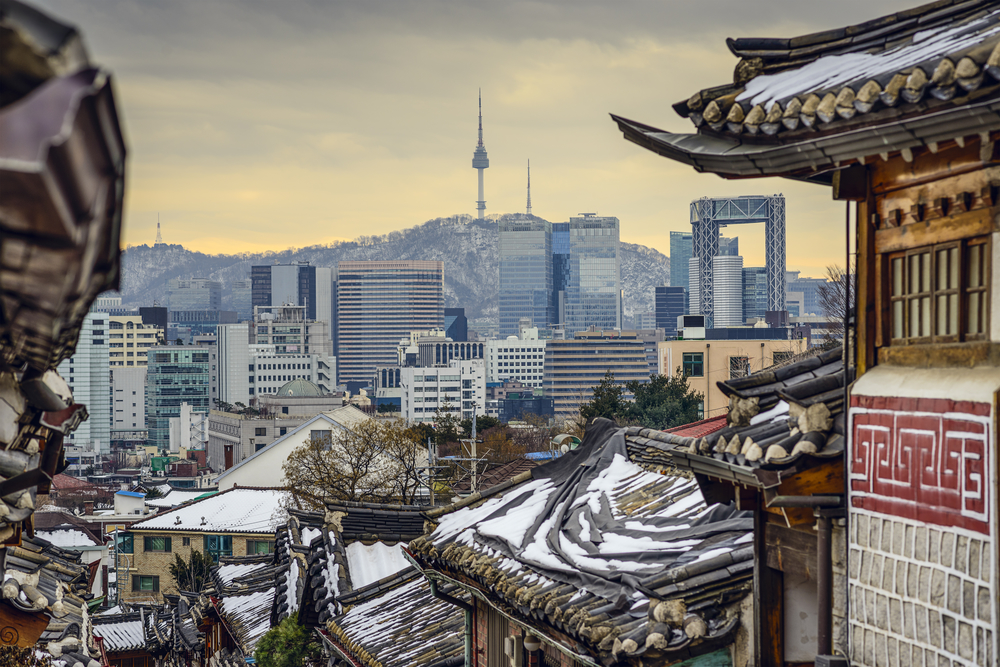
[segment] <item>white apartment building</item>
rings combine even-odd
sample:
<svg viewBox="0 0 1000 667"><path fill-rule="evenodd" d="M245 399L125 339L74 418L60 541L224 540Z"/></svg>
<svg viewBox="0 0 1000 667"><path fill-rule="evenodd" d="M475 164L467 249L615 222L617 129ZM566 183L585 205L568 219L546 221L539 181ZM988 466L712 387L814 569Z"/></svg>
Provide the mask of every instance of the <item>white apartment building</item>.
<svg viewBox="0 0 1000 667"><path fill-rule="evenodd" d="M298 379L307 380L317 385L325 393L335 392L336 364L335 356L324 357L314 354L276 354L272 352L265 352L252 357L249 393L251 398L269 394L274 394L287 382Z"/></svg>
<svg viewBox="0 0 1000 667"><path fill-rule="evenodd" d="M109 356L109 363L111 367L145 367L147 363L147 349L156 345L165 336L162 329L150 324L144 324L140 315L110 315L109 320L109 334L108 338Z"/></svg>
<svg viewBox="0 0 1000 667"><path fill-rule="evenodd" d="M518 380L525 384L534 388L541 388L543 384L544 361L546 340L526 339L510 336L503 340L487 340L485 354L487 382L502 382L506 380Z"/></svg>
<svg viewBox="0 0 1000 667"><path fill-rule="evenodd" d="M145 402L146 380L147 370L144 363L143 367L117 367L111 368L111 379L113 398L113 412L112 431L137 431L146 429Z"/></svg>
<svg viewBox="0 0 1000 667"><path fill-rule="evenodd" d="M85 317L74 355L59 364L57 371L67 382L72 391L75 402L86 405L90 417L66 438L66 445L79 447L83 450L104 453L110 452L110 435L112 423L108 333L109 317L106 313L90 312Z"/></svg>
<svg viewBox="0 0 1000 667"><path fill-rule="evenodd" d="M447 366L423 367L405 367L400 369L401 417L410 422L433 422L439 409L448 411L460 419L471 418L474 406L478 415L486 415L486 380L483 359L453 360Z"/></svg>

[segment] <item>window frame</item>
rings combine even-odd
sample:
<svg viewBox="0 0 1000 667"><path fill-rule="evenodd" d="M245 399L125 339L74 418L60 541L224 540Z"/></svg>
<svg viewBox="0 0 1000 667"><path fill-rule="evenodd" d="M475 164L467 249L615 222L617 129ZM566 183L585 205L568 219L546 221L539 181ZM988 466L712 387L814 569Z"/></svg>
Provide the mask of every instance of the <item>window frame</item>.
<svg viewBox="0 0 1000 667"><path fill-rule="evenodd" d="M119 543L116 545L120 553L127 554L134 554L134 535L131 533L124 533L119 535Z"/></svg>
<svg viewBox="0 0 1000 667"><path fill-rule="evenodd" d="M991 243L989 234L919 246L883 253L883 261L879 263L884 273L880 280L886 300L882 308L883 317L881 343L883 347L971 342L988 339L990 315ZM911 292L913 257L925 254L929 257L929 282L927 291ZM926 321L930 325L925 335L911 335L914 323L912 309L913 303L927 298L929 310ZM940 260L942 256L957 258L956 284L939 287L941 276L951 276L947 269L941 274ZM977 331L970 331L970 303L973 298L979 299ZM973 251L979 254L979 283L973 286L970 273ZM941 319L940 304L958 308L953 318L946 315ZM896 291L895 261L900 261L899 285L903 290ZM947 327L950 321L955 323L955 331L940 333L942 323ZM956 251L953 257L945 254L952 250ZM901 334L897 337L897 323Z"/></svg>
<svg viewBox="0 0 1000 667"><path fill-rule="evenodd" d="M750 375L750 358L746 355L731 355L729 358L729 380L747 377ZM739 362L739 367L734 367L734 362ZM737 372L741 374L733 375Z"/></svg>
<svg viewBox="0 0 1000 667"><path fill-rule="evenodd" d="M682 352L682 374L686 377L705 377L704 360L704 352ZM696 367L701 371L697 373L689 372L689 369L693 371ZM697 360L693 359L697 356Z"/></svg>
<svg viewBox="0 0 1000 667"><path fill-rule="evenodd" d="M246 541L246 555L256 555L273 554L275 547L275 541L266 539L252 539L248 538ZM258 545L267 545L267 551L257 551Z"/></svg>
<svg viewBox="0 0 1000 667"><path fill-rule="evenodd" d="M159 575L141 575L137 574L132 576L132 592L159 593ZM142 580L149 579L151 588L146 589L142 587Z"/></svg>
<svg viewBox="0 0 1000 667"><path fill-rule="evenodd" d="M168 536L143 536L143 553L172 553L172 539ZM163 540L163 548L159 549L155 548L150 548L151 540Z"/></svg>

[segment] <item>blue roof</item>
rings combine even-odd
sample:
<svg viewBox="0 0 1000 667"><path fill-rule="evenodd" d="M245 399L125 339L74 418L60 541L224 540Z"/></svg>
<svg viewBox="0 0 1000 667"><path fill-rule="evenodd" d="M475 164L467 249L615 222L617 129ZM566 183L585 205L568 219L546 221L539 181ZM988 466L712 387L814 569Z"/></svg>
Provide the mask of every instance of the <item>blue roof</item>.
<svg viewBox="0 0 1000 667"><path fill-rule="evenodd" d="M561 453L558 451L542 451L538 452L530 452L525 454L525 457L530 460L542 460L555 459L559 457Z"/></svg>
<svg viewBox="0 0 1000 667"><path fill-rule="evenodd" d="M121 495L129 497L140 498L144 498L146 494L137 492L127 491L119 491L114 495Z"/></svg>

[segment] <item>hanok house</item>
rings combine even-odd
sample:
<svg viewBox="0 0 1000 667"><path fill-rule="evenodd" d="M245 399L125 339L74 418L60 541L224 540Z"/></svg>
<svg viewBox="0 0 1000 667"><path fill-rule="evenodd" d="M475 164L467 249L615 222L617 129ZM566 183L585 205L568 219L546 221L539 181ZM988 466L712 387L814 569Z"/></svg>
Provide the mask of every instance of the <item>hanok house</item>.
<svg viewBox="0 0 1000 667"><path fill-rule="evenodd" d="M846 651L854 665L996 664L998 654L997 621L998 597L996 409L1000 379L1000 326L993 258L1000 247L996 217L1000 203L1000 10L994 2L952 2L944 0L858 25L787 39L730 39L727 45L738 59L732 82L699 91L673 108L696 126L692 134L676 134L614 116L627 139L661 155L726 178L784 177L830 186L835 199L847 201L846 237L856 252L856 318L846 357L858 377L850 386L844 459L849 569L840 609L849 620ZM761 664L780 664L784 657L775 625L761 624ZM768 511L779 504L757 491L757 501ZM830 233L835 239L839 226L831 221ZM833 648L828 642L817 649L825 654Z"/></svg>
<svg viewBox="0 0 1000 667"><path fill-rule="evenodd" d="M403 554L404 543L423 535L425 507L363 503L338 502L327 505L325 513L290 510L288 525L279 531L276 541L278 562L287 570L279 579L272 620L274 624L297 610L299 622L318 634L331 664L355 667L453 667L466 663L465 612L454 604L469 606L470 600L455 587L445 584L439 587L428 582Z"/></svg>
<svg viewBox="0 0 1000 667"><path fill-rule="evenodd" d="M163 595L177 592L169 567L177 555L188 561L192 550L204 551L217 562L223 557L268 554L274 551L274 535L278 526L284 523L284 511L282 504L288 493L279 489L233 488L175 508L132 524L123 538L117 564L122 600L129 602L163 601Z"/></svg>
<svg viewBox="0 0 1000 667"><path fill-rule="evenodd" d="M487 491L470 495L456 504L426 512L432 531L410 543L409 553L444 600L459 598L456 593L441 593L446 587L462 593L456 605L468 609L467 620L473 654L466 664L481 667L500 665L648 665L693 661L685 664L752 665L754 554L753 515L732 505L707 503L691 475L664 475L643 468L630 459L625 430L602 418L589 427L581 447Z"/></svg>

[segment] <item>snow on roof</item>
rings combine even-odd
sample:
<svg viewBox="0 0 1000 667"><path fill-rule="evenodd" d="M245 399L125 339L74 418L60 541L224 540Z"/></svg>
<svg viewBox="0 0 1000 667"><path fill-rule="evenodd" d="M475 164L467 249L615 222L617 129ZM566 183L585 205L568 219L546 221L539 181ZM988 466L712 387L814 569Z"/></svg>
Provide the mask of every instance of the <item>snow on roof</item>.
<svg viewBox="0 0 1000 667"><path fill-rule="evenodd" d="M218 574L223 586L229 585L235 580L249 574L267 567L268 563L223 563L218 566Z"/></svg>
<svg viewBox="0 0 1000 667"><path fill-rule="evenodd" d="M250 655L259 639L270 629L270 613L276 590L272 586L270 589L251 592L245 595L237 595L222 597L219 603L223 614L226 618L229 624L239 636L242 646Z"/></svg>
<svg viewBox="0 0 1000 667"><path fill-rule="evenodd" d="M140 650L145 647L146 641L140 614L132 613L123 615L115 614L102 614L94 617L93 634L104 639L104 648L110 653ZM107 621L101 620L105 618L112 619Z"/></svg>
<svg viewBox="0 0 1000 667"><path fill-rule="evenodd" d="M243 488L238 487L183 505L147 519L132 524L131 530L160 530L229 533L253 533L272 534L287 518L282 502L288 495L287 491L276 489Z"/></svg>
<svg viewBox="0 0 1000 667"><path fill-rule="evenodd" d="M348 544L346 548L349 573L353 587L357 589L379 580L386 578L410 566L402 554L402 544L398 543L392 546L379 542L367 545L359 541Z"/></svg>
<svg viewBox="0 0 1000 667"><path fill-rule="evenodd" d="M532 479L486 493L478 503L429 511L427 516L439 522L432 534L412 541L409 548L426 567L453 569L488 584L491 594L515 610L538 602L524 597L526 591L544 590L551 600L574 596L568 602L545 606L549 623L568 617L603 608L611 624L623 628L652 612L659 599L704 595L703 586L722 588L718 602L698 608L713 641L728 643L740 625L722 608L746 597L753 567L752 546L745 544L753 528L752 514L725 505L707 505L694 478L650 473L629 459L623 430L602 419L580 448L532 471ZM574 629L570 632L599 660L621 659ZM665 658L672 651L685 650L679 637L667 637L659 650ZM706 577L692 580L694 561ZM626 598L631 604L608 611L608 604L617 605ZM637 646L646 647L643 635Z"/></svg>
<svg viewBox="0 0 1000 667"><path fill-rule="evenodd" d="M89 547L102 544L96 541L89 535L82 530L61 528L54 530L36 530L37 536L50 542L54 545L62 548L83 547Z"/></svg>
<svg viewBox="0 0 1000 667"><path fill-rule="evenodd" d="M215 492L215 490L200 489L188 490L168 488L167 492L160 498L147 498L146 505L157 508L172 508Z"/></svg>

